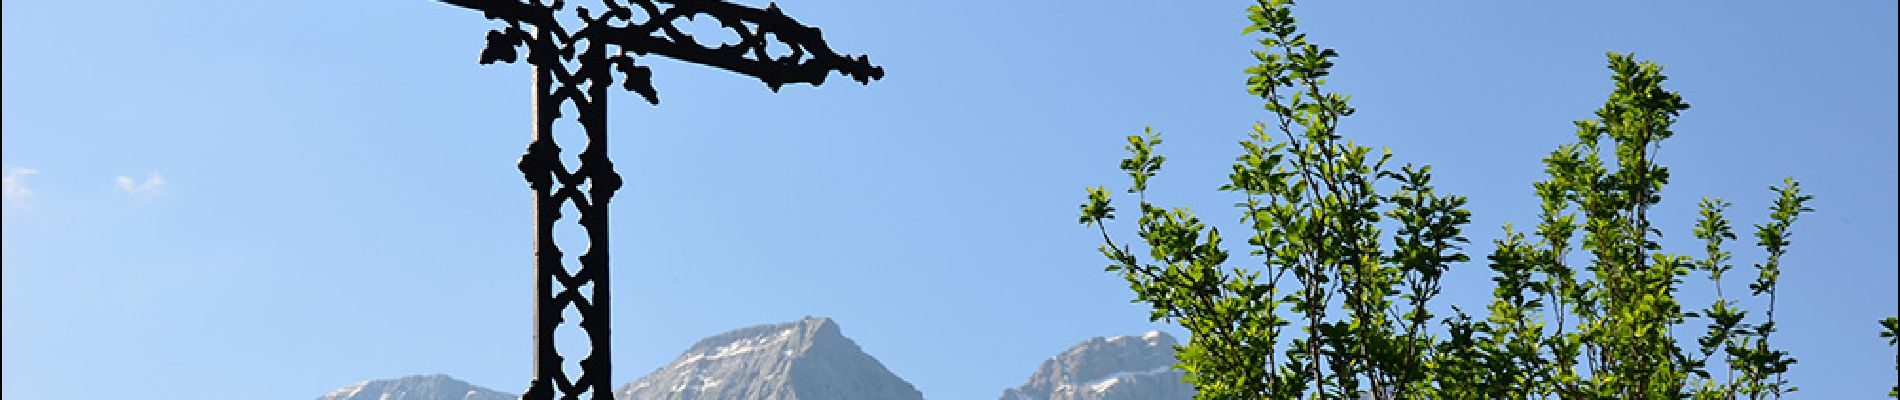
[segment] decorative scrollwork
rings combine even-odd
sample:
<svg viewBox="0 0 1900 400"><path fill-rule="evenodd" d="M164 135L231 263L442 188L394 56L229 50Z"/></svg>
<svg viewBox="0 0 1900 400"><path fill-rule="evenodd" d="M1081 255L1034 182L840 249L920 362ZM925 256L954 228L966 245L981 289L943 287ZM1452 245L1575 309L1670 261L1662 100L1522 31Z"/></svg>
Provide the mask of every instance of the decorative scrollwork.
<svg viewBox="0 0 1900 400"><path fill-rule="evenodd" d="M565 8L565 1L473 0L441 0L447 3L482 11L487 18L506 22L510 26L490 32L480 60L484 63L516 61L515 47L527 46L531 65L537 52L571 60L575 53L574 42L599 41L619 47L619 51L608 59L623 69L625 89L642 94L651 104L659 102L650 82L650 74L626 71L647 71L634 65L627 52L642 56L651 54L714 67L757 78L775 91L787 84L800 83L822 85L833 70L864 84L883 77L883 68L871 64L866 56L853 57L834 52L824 40L820 29L803 25L772 4L760 10L719 0L603 0L605 12L595 16L584 6L572 10L585 25L572 33L556 23L556 14ZM739 43L702 44L676 26L682 21L704 15L715 19L739 38ZM773 57L766 50L772 41L787 47L790 53ZM547 31L552 40L538 41L523 25ZM636 11L646 18L634 22Z"/></svg>
<svg viewBox="0 0 1900 400"><path fill-rule="evenodd" d="M833 70L863 83L882 78L884 72L861 55L854 58L831 51L817 28L802 25L771 4L762 10L717 0L602 0L598 16L584 6L569 10L563 0L440 0L446 3L484 12L486 18L503 21L507 26L489 31L478 60L483 64L519 62L526 47L525 61L535 68L534 138L517 165L535 193L536 254L535 341L535 377L523 399L578 398L585 394L596 400L611 399L607 230L608 202L623 183L607 156L606 105L615 70L620 73L622 89L639 93L648 103L659 104L650 68L634 64L637 56L655 55L716 67L759 79L774 91L791 83L822 84ZM578 312L590 346L588 355L579 361L580 374L570 378L562 368L564 358L554 348L554 331L563 323L561 314L570 307ZM569 170L551 133L563 104L573 105L587 137L578 168ZM577 221L588 237L586 251L578 257L579 267L571 272L563 263L564 252L553 239L553 228L562 218L561 207L570 204L578 211ZM707 46L675 25L702 16L713 18L740 38L738 43ZM577 30L562 26L556 16L569 11L581 21ZM789 48L788 54L773 56L766 51L772 41ZM636 12L645 18L634 22Z"/></svg>

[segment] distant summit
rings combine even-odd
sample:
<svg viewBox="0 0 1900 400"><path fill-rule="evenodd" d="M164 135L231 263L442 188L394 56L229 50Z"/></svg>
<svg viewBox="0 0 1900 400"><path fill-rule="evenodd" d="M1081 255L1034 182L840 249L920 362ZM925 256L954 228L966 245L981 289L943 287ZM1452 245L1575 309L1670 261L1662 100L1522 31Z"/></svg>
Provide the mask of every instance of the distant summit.
<svg viewBox="0 0 1900 400"><path fill-rule="evenodd" d="M343 387L318 398L318 400L515 400L515 396L470 384L442 374L409 376L394 379L365 381Z"/></svg>
<svg viewBox="0 0 1900 400"><path fill-rule="evenodd" d="M1161 331L1152 331L1141 335L1090 338L1045 361L1023 386L1004 390L1000 400L1187 400L1196 395L1192 385L1182 381L1185 372L1171 368L1175 362L1173 346L1177 343L1173 337Z"/></svg>
<svg viewBox="0 0 1900 400"><path fill-rule="evenodd" d="M892 373L850 339L843 336L837 324L828 318L807 317L798 321L748 327L702 339L671 363L616 391L616 398L622 400L756 399L761 400L922 400L922 394L909 383Z"/></svg>
<svg viewBox="0 0 1900 400"><path fill-rule="evenodd" d="M828 318L807 317L798 321L748 327L702 339L669 364L613 393L618 400L922 400L922 394L906 381L892 373L850 339L843 336L837 324ZM515 400L517 396L477 386L439 374L360 382L333 391L317 400Z"/></svg>
<svg viewBox="0 0 1900 400"><path fill-rule="evenodd" d="M841 333L839 325L829 318L807 317L797 321L746 327L701 339L672 362L613 392L616 400L923 400L922 394ZM1176 339L1164 332L1152 331L1140 335L1089 338L1046 360L1021 386L1004 390L1000 400L1189 400L1196 394L1194 388L1182 380L1184 372L1173 369ZM439 374L360 382L333 391L317 400L515 400L516 395L480 387Z"/></svg>

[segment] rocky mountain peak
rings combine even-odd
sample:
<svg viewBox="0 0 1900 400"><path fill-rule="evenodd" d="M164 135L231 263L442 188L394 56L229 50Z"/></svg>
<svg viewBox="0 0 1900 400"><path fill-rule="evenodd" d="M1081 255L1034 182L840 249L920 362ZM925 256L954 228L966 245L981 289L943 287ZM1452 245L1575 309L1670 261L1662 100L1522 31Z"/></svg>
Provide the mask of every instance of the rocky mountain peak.
<svg viewBox="0 0 1900 400"><path fill-rule="evenodd" d="M1181 381L1184 372L1173 369L1176 340L1165 332L1151 331L1137 335L1090 338L1045 361L1023 386L1004 390L1000 400L1154 400L1191 399L1195 393L1191 385Z"/></svg>
<svg viewBox="0 0 1900 400"><path fill-rule="evenodd" d="M829 318L807 317L798 321L741 328L702 339L669 364L617 391L616 398L623 400L761 399L922 400L922 395L912 385L898 377L842 334L841 328Z"/></svg>
<svg viewBox="0 0 1900 400"><path fill-rule="evenodd" d="M481 387L440 374L416 375L393 379L365 381L345 386L318 398L320 400L514 400L515 396Z"/></svg>

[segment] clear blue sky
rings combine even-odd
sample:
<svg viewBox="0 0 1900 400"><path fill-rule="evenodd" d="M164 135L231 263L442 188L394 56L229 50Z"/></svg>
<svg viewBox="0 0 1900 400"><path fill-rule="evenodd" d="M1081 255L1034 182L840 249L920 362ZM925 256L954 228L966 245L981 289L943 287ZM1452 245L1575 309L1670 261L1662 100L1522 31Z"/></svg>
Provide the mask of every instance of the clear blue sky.
<svg viewBox="0 0 1900 400"><path fill-rule="evenodd" d="M528 189L513 165L529 134L527 68L475 64L489 23L473 12L425 0L300 1L4 2L4 165L9 183L4 209L4 398L310 398L354 381L437 371L507 392L522 390L529 376L530 219ZM774 95L755 80L707 68L652 60L662 105L650 108L629 92L613 97L613 157L628 182L613 209L615 382L628 382L669 361L698 338L736 327L821 315L835 318L858 343L933 399L987 399L1023 381L1043 359L1086 337L1156 330L1118 277L1102 272L1093 233L1074 222L1084 185L1126 185L1115 167L1123 137L1150 125L1166 134L1168 163L1154 195L1164 203L1194 206L1214 222L1232 222L1231 197L1214 192L1250 123L1267 117L1241 87L1251 41L1240 34L1246 2L784 1L784 10L824 30L832 46L884 65L889 77L865 87L837 77L825 87L794 86ZM1313 3L1296 10L1315 41L1341 51L1334 81L1359 109L1342 130L1363 144L1391 147L1402 161L1435 164L1441 190L1471 196L1473 253L1482 255L1505 222L1531 223L1540 156L1571 138L1571 123L1599 107L1610 88L1603 53L1622 50L1668 65L1669 84L1692 104L1659 157L1675 174L1657 218L1671 249L1685 253L1694 200L1704 195L1730 198L1739 227L1763 222L1771 185L1787 175L1802 179L1818 210L1799 223L1783 283L1780 340L1801 361L1789 375L1807 398L1871 398L1884 393L1894 380L1893 351L1876 337L1875 319L1896 313L1896 5L1891 2L1621 2ZM1472 263L1453 276L1446 303L1480 310L1491 288L1484 266ZM1738 264L1760 260L1759 250L1737 246Z"/></svg>

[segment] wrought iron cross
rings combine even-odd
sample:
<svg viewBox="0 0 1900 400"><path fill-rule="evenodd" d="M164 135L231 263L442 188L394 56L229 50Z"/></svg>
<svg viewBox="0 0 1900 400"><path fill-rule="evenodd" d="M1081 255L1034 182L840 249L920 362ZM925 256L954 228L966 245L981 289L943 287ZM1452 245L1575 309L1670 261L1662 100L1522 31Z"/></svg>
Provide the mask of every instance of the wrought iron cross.
<svg viewBox="0 0 1900 400"><path fill-rule="evenodd" d="M601 0L600 9L568 8L563 0L439 0L446 3L483 12L486 19L503 21L507 26L487 32L487 44L479 58L482 64L517 61L519 48L526 47L526 61L534 68L533 139L517 165L534 191L535 249L534 379L522 399L537 400L581 398L583 393L596 400L611 400L611 370L609 336L608 202L622 183L607 156L606 105L615 70L621 73L623 89L639 93L650 103L659 104L648 67L635 65L635 57L652 54L719 68L757 78L774 91L788 83L822 84L833 70L866 84L883 76L883 68L871 65L863 55L853 58L832 52L817 28L802 25L771 4L761 10L720 0ZM556 351L554 334L568 306L578 311L590 351L579 363L580 376L569 378L562 367L564 358ZM570 171L561 160L552 133L563 103L572 104L588 140L579 155L580 167ZM560 207L570 201L579 212L578 222L587 234L588 249L578 257L579 269L567 269L552 232L561 218ZM709 16L740 37L737 44L702 44L674 25L678 20ZM768 40L789 47L789 54L773 55L767 53ZM562 26L557 17L570 12L580 22L578 27Z"/></svg>

